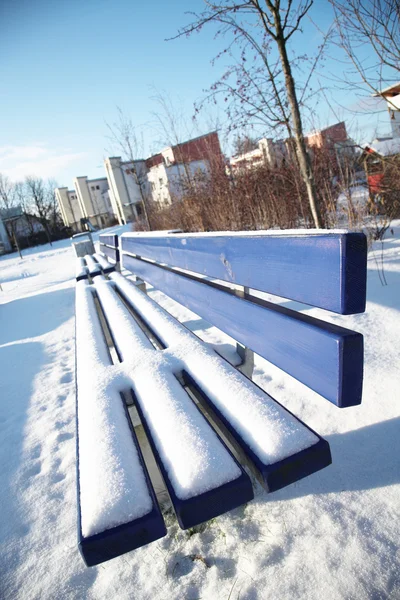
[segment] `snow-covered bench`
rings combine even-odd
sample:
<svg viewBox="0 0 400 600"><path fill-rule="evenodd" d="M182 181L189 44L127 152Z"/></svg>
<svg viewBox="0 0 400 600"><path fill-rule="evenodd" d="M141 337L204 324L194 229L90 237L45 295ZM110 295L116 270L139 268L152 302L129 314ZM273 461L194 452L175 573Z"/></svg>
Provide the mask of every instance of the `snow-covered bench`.
<svg viewBox="0 0 400 600"><path fill-rule="evenodd" d="M120 257L118 243L118 234L102 234L99 236L100 250L101 252L106 255L111 263L118 266L120 261Z"/></svg>
<svg viewBox="0 0 400 600"><path fill-rule="evenodd" d="M120 273L92 274L92 285L86 278L77 282L76 316L79 545L86 564L93 565L165 536L165 527L125 404L132 398L160 470L181 527L191 527L249 501L253 496L251 480L241 465L243 456L270 493L331 464L329 444L218 354L214 347L204 343ZM125 234L119 239L123 267L184 305L340 407L351 406L361 403L363 367L363 337L356 333L247 293L242 287L273 294L346 315L365 311L366 273L366 240L362 233L292 234L259 235L255 234L163 235Z"/></svg>
<svg viewBox="0 0 400 600"><path fill-rule="evenodd" d="M107 274L115 270L115 265L108 262L106 256L100 252L92 255L88 255L76 259L76 281L86 280L90 277L95 277L103 273Z"/></svg>

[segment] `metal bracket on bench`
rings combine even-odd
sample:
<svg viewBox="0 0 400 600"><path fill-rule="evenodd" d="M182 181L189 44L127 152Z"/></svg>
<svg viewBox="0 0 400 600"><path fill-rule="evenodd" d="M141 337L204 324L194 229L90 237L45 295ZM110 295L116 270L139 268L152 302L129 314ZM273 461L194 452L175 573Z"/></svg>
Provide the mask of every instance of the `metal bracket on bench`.
<svg viewBox="0 0 400 600"><path fill-rule="evenodd" d="M136 287L142 291L147 294L146 284L143 280L138 277L136 277L135 282Z"/></svg>
<svg viewBox="0 0 400 600"><path fill-rule="evenodd" d="M236 343L236 350L238 354L241 358L243 362L236 368L240 371L250 379L251 379L253 374L254 368L254 353L250 348L246 347L239 343Z"/></svg>
<svg viewBox="0 0 400 600"><path fill-rule="evenodd" d="M250 379L252 379L254 368L254 352L249 348L237 342L236 347L237 354L239 355L243 362L236 368L241 372ZM247 294L249 294L249 287L243 285L243 291L236 290L237 294L241 297L243 297Z"/></svg>

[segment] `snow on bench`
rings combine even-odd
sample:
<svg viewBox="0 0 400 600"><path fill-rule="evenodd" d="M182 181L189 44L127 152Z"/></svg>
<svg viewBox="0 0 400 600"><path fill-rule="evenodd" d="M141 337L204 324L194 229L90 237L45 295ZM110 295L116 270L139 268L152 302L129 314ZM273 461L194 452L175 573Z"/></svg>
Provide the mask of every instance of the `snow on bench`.
<svg viewBox="0 0 400 600"><path fill-rule="evenodd" d="M135 285L120 274L113 273L111 277L125 301L129 303L145 322L155 332L166 347L165 353L171 354L178 359L177 372L182 372L187 382L193 384L201 393L199 399L212 409L230 432L238 444L254 462L264 485L268 491L275 491L314 471L330 464L330 453L328 444L310 429L221 357L210 347L185 328L154 301L137 289Z"/></svg>
<svg viewBox="0 0 400 600"><path fill-rule="evenodd" d="M76 259L76 281L79 281L83 279L87 279L89 274L89 271L84 258L82 257Z"/></svg>
<svg viewBox="0 0 400 600"><path fill-rule="evenodd" d="M253 495L251 482L239 462L247 461L268 491L272 492L330 465L331 457L328 443L217 353L211 345L204 343L138 288L136 284L114 271L103 277L89 259L87 264L94 283L78 282L86 300L76 301L81 322L95 323L96 335L77 336L78 394L78 432L83 442L78 444L79 466L83 449L102 438L116 440L104 449L96 471L79 467L80 486L91 473L100 478L102 461L106 466L102 486L115 486L112 464L125 467L119 455L122 447L117 444L120 427L116 425L114 411L122 406L121 394L131 395L163 478L181 527L189 527L227 511L251 499ZM365 309L366 255L365 235L342 232L305 234L294 232L290 235L231 235L227 234L191 235L124 234L120 239L121 263L142 281L150 283L300 380L341 408L361 403L363 352L363 340L360 334L305 315L219 283L211 278L276 294L341 313L361 312ZM117 522L136 515L124 504L129 500L95 493L96 502L80 493L81 511L97 524L93 529L82 529L80 536L97 536L96 530L111 531L120 526ZM101 352L108 336L119 360L106 364ZM143 472L155 510L155 496L142 463L132 478ZM130 549L123 545L113 547L113 556L138 546L142 543L134 536ZM141 456L132 433L128 455ZM91 421L82 419L80 411L87 398ZM145 506L140 493L137 505L139 522ZM107 548L103 544L98 562L107 559ZM95 386L90 393L88 381L95 381ZM84 344L85 351L78 351L79 344ZM162 534L158 523L157 535Z"/></svg>
<svg viewBox="0 0 400 600"><path fill-rule="evenodd" d="M189 528L250 500L253 496L250 480L183 388L175 375L182 371L181 361L156 350L122 302L110 283L97 277L95 281L96 291L110 329L121 362L130 379L139 414L154 450L179 522L182 528Z"/></svg>
<svg viewBox="0 0 400 600"><path fill-rule="evenodd" d="M91 255L87 255L83 258L76 258L76 281L78 281L89 278L89 276L93 278L103 273L107 274L115 270L115 265L109 263L106 257L101 252Z"/></svg>
<svg viewBox="0 0 400 600"><path fill-rule="evenodd" d="M118 234L102 234L99 236L100 248L101 252L105 254L112 263L117 264L120 262L120 257L118 245Z"/></svg>
<svg viewBox="0 0 400 600"><path fill-rule="evenodd" d="M76 294L77 427L78 536L80 550L87 565L92 566L162 537L165 533L165 527L129 416L118 385L114 383L115 376L110 356L96 309L92 286L83 280L77 283Z"/></svg>

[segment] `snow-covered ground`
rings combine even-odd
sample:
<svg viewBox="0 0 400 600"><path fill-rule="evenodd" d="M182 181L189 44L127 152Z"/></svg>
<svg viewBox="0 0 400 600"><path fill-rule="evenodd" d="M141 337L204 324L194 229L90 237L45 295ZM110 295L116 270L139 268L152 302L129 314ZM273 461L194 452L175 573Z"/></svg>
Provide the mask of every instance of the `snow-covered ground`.
<svg viewBox="0 0 400 600"><path fill-rule="evenodd" d="M283 599L400 599L400 367L400 220L384 242L383 258L388 286L382 286L376 269L381 260L380 243L369 257L367 312L361 315L343 317L315 309L303 309L312 314L362 332L365 337L365 376L363 405L341 411L262 359L256 359L255 381L330 441L334 465L271 496L258 487L253 502L189 531L180 530L171 512L165 514L169 534L159 541L94 568L85 568L76 546L76 524L74 354L74 291L75 259L68 240L26 251L22 261L15 254L0 258L0 484L0 598L9 599L189 599L253 600L266 598ZM213 343L229 343L229 339L196 316L155 291L151 293L202 338Z"/></svg>

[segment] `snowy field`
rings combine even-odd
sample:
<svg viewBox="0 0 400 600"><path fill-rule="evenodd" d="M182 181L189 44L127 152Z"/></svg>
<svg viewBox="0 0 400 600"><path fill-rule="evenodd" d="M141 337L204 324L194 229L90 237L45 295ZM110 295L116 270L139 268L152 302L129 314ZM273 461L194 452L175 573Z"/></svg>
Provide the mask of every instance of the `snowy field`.
<svg viewBox="0 0 400 600"><path fill-rule="evenodd" d="M68 240L24 251L23 261L15 255L0 258L0 474L0 557L0 599L8 599L199 599L253 600L262 599L400 599L400 318L400 220L384 244L383 259L388 286L382 286L376 270L381 258L380 243L369 256L367 313L344 317L315 309L303 309L308 313L362 332L365 337L365 373L363 405L341 411L261 358L256 360L255 381L330 442L334 465L270 496L258 486L254 501L193 530L181 531L171 511L164 513L169 535L159 541L94 568L86 569L77 549L76 530L74 350L74 292L75 259ZM156 292L151 293L207 342L228 344L229 340L192 313Z"/></svg>

